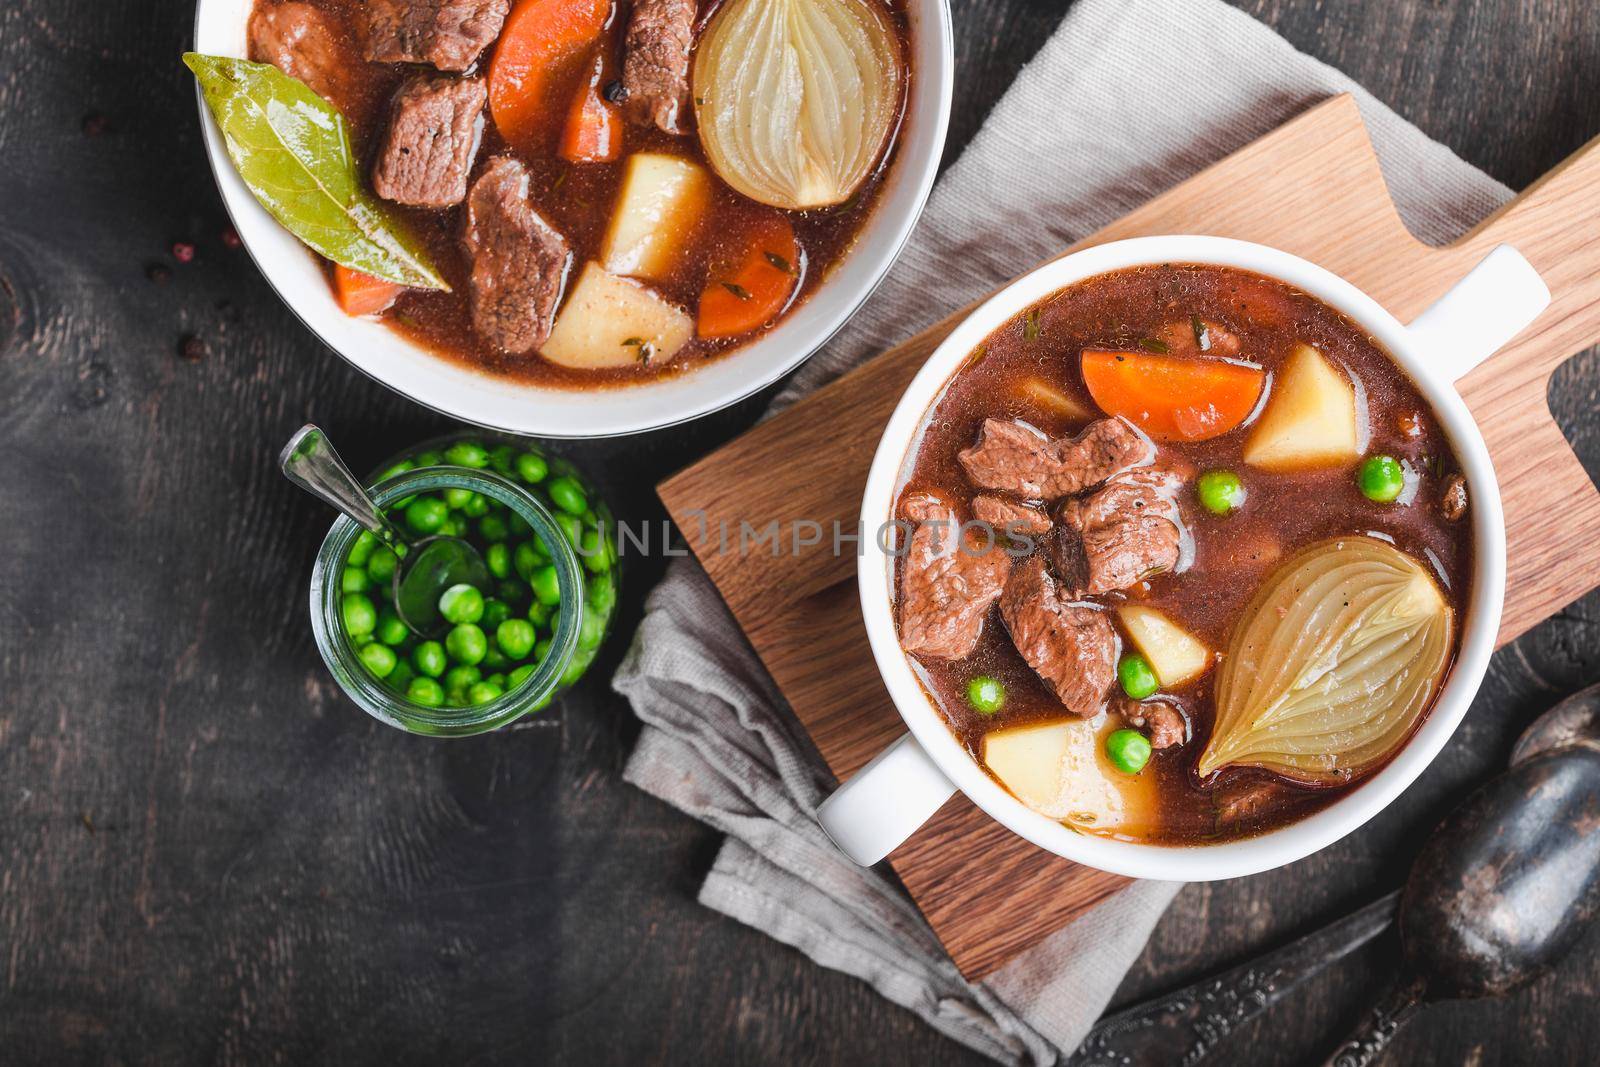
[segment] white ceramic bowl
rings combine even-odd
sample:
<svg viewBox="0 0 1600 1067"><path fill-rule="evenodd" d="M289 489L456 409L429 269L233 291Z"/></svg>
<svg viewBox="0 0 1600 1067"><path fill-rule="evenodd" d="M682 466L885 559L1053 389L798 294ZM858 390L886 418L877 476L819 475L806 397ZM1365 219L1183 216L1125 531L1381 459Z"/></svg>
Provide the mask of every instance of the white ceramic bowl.
<svg viewBox="0 0 1600 1067"><path fill-rule="evenodd" d="M1437 755L1459 723L1479 685L1499 629L1505 579L1505 525L1495 475L1483 439L1452 383L1520 331L1549 303L1549 292L1529 264L1509 246L1497 249L1428 311L1407 327L1353 285L1308 261L1264 246L1209 236L1140 238L1094 247L1057 260L1020 279L979 308L940 345L905 392L885 430L871 469L862 507L862 529L876 532L892 519L894 503L910 469L925 417L971 350L1008 319L1062 288L1110 270L1161 262L1217 264L1242 268L1286 281L1328 303L1368 330L1413 378L1443 424L1467 476L1475 545L1472 590L1461 628L1458 657L1428 719L1391 762L1348 795L1306 819L1255 837L1212 845L1168 846L1127 842L1081 834L1028 808L992 780L965 750L921 687L898 641L893 609L894 559L874 537L865 537L859 568L860 597L871 647L889 693L910 731L825 802L818 816L837 844L858 863L875 863L905 839L959 788L989 815L1038 846L1085 865L1133 877L1175 880L1211 880L1245 875L1281 866L1323 848L1366 822L1405 789Z"/></svg>
<svg viewBox="0 0 1600 1067"><path fill-rule="evenodd" d="M362 372L417 402L460 420L510 432L547 437L597 437L627 434L684 422L733 403L777 380L822 346L860 306L896 259L924 205L937 172L949 119L954 61L949 0L910 0L913 76L898 153L878 203L853 248L816 292L769 332L739 350L683 376L621 389L579 391L542 388L486 375L432 355L375 321L347 317L338 309L322 271L309 252L261 208L237 174L203 99L199 103L208 153L224 202L242 241L273 288L318 337ZM246 27L253 0L198 0L194 49L202 53L241 57L247 54Z"/></svg>

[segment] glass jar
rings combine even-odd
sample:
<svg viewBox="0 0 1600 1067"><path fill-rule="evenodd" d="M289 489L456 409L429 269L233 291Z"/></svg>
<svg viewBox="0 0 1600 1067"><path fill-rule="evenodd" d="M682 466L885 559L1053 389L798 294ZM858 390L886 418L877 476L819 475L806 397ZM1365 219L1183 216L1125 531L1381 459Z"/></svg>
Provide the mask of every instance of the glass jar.
<svg viewBox="0 0 1600 1067"><path fill-rule="evenodd" d="M461 736L493 730L542 709L586 673L609 631L620 585L612 516L575 466L530 444L465 433L424 442L392 459L368 485L375 502L386 510L401 508L415 497L461 490L453 496L469 500L474 493L505 506L508 512L491 511L511 530L500 536L538 545L542 555L525 561L518 552L513 575L500 575L493 596L505 596L517 618L527 615L542 634L532 660L517 672L525 676L487 701L433 705L416 701L369 670L360 653L373 636L353 637L345 620L346 571L363 530L343 515L335 521L318 554L310 589L313 629L318 648L336 681L354 701L380 721L415 733L439 736ZM558 601L546 611L534 595L514 602L516 578L531 582L524 563L553 574ZM449 512L442 531L471 539L486 516L468 505ZM499 654L490 635L490 657ZM504 569L509 552L500 557Z"/></svg>

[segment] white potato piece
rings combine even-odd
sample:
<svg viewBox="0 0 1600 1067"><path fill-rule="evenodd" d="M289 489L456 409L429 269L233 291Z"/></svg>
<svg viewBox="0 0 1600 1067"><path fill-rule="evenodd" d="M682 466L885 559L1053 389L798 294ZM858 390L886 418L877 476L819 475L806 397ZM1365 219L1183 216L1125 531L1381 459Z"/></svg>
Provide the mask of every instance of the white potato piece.
<svg viewBox="0 0 1600 1067"><path fill-rule="evenodd" d="M658 280L667 279L679 264L679 255L700 223L709 204L712 186L706 170L687 159L660 153L637 153L628 158L617 205L602 246L601 259L605 269L614 274Z"/></svg>
<svg viewBox="0 0 1600 1067"><path fill-rule="evenodd" d="M1117 608L1117 614L1133 645L1150 664L1162 688L1176 687L1201 676L1211 665L1211 654L1207 646L1159 610L1141 605L1127 604Z"/></svg>
<svg viewBox="0 0 1600 1067"><path fill-rule="evenodd" d="M557 316L550 336L540 351L543 357L559 365L584 370L615 368L645 362L666 363L693 337L694 319L639 282L610 274L593 261L587 264Z"/></svg>
<svg viewBox="0 0 1600 1067"><path fill-rule="evenodd" d="M1088 832L1131 832L1155 826L1155 783L1152 774L1127 775L1115 769L1103 752L1103 738L1122 724L1115 716L1103 715L1091 720L1073 719L1000 729L984 736L980 755L987 768L1024 804L1042 814Z"/></svg>
<svg viewBox="0 0 1600 1067"><path fill-rule="evenodd" d="M1292 353L1276 377L1271 396L1242 452L1245 462L1262 469L1279 471L1331 466L1354 461L1359 455L1359 437L1354 389L1350 381L1315 348L1302 344Z"/></svg>

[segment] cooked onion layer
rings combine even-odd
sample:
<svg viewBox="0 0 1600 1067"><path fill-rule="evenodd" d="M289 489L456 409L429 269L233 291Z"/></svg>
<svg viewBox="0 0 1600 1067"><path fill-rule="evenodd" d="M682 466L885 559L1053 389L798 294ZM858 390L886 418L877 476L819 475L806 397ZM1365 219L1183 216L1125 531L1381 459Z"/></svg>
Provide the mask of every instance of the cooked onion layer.
<svg viewBox="0 0 1600 1067"><path fill-rule="evenodd" d="M729 0L718 12L695 51L694 92L699 133L707 155L718 174L736 190L760 202L785 209L817 208L844 202L864 183L882 154L897 120L905 77L903 58L894 32L871 0Z"/></svg>
<svg viewBox="0 0 1600 1067"><path fill-rule="evenodd" d="M1245 612L1218 675L1216 724L1197 768L1202 776L1228 765L1256 766L1311 785L1351 781L1375 768L1403 743L1428 708L1449 662L1454 614L1429 573L1407 554L1377 539L1359 536L1328 540L1303 551L1274 571Z"/></svg>

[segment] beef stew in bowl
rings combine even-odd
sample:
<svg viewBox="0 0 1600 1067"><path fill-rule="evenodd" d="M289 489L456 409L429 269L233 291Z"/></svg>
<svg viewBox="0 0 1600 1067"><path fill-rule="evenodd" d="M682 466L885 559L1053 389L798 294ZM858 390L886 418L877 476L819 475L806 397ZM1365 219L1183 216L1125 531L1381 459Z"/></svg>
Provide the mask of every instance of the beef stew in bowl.
<svg viewBox="0 0 1600 1067"><path fill-rule="evenodd" d="M1466 711L1496 640L1505 585L1505 521L1484 440L1451 383L1491 355L1549 305L1549 290L1516 250L1500 246L1407 327L1349 282L1301 258L1264 246L1216 237L1172 236L1121 240L1076 251L1015 280L957 324L905 389L883 432L863 494L858 582L866 634L881 677L908 730L820 805L820 825L856 863L873 864L903 842L958 790L1015 834L1064 858L1129 877L1194 880L1234 877L1280 866L1326 846L1378 813L1435 758ZM1390 530L1344 519L1436 507L1405 444L1414 428L1445 444L1462 482L1440 466L1439 530ZM1198 827L1179 817L1163 771L1193 770L1184 788L1237 790L1204 805ZM1262 528L1274 486L1326 481L1290 494L1275 545L1243 537ZM1421 400L1423 422L1375 423L1394 398ZM1228 299L1232 280L1251 281L1261 302L1250 315ZM1194 271L1174 289L1146 288L1163 268ZM1211 588L1182 599L1183 582L1205 568ZM1273 804L1285 792L1314 799L1303 807ZM1253 356L1245 337L1281 342ZM921 558L917 589L904 565ZM992 661L950 667L986 650ZM1455 558L1432 560L1453 537ZM1068 330L1074 306L1091 317ZM1210 693L1210 721L1194 699ZM1005 560L987 562L991 537ZM1127 308L1099 301L1121 291Z"/></svg>

